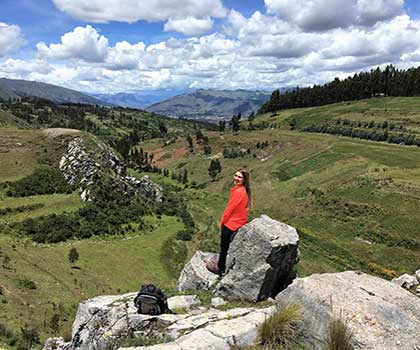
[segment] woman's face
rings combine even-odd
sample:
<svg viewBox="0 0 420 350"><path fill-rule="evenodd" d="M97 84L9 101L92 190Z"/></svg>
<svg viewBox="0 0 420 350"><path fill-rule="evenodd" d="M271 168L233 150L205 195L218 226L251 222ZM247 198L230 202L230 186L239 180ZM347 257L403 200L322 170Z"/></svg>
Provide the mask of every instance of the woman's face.
<svg viewBox="0 0 420 350"><path fill-rule="evenodd" d="M235 185L243 185L243 176L241 172L237 171L238 172L235 172L234 176L233 181Z"/></svg>

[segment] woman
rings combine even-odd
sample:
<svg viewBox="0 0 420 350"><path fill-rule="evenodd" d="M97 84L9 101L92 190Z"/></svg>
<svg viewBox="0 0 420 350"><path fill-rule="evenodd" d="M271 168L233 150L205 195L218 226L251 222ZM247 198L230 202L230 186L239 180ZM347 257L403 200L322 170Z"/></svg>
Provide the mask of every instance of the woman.
<svg viewBox="0 0 420 350"><path fill-rule="evenodd" d="M218 262L218 268L217 272L221 277L224 273L226 268L226 259L230 243L233 239L237 231L240 228L248 222L248 211L251 201L251 194L250 177L248 171L242 169L235 172L233 180L235 186L230 190L231 194L226 208L222 216L220 224L221 232L221 243L220 245L221 249Z"/></svg>

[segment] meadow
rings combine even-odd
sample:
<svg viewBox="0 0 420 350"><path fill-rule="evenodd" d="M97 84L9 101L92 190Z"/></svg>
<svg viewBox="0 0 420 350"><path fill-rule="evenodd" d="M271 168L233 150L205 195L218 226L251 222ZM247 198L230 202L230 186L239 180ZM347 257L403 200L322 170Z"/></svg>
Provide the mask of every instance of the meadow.
<svg viewBox="0 0 420 350"><path fill-rule="evenodd" d="M361 270L390 279L405 272L412 273L420 267L420 153L420 147L385 143L333 135L303 132L303 127L316 123L336 123L337 119L354 121L393 122L416 134L420 119L420 98L385 98L365 100L320 107L281 111L257 116L253 123L266 126L254 131L248 121L242 121L239 134L201 129L213 152L205 156L203 145L196 142L193 134L198 127L189 125L185 130L180 123L168 128L177 135L170 142L160 137L146 140L138 144L144 151L154 155L152 165L178 175L187 170L188 185L163 174L130 170L130 174L139 177L145 174L182 195L195 222L195 231L191 241L185 242L173 239L184 226L180 218L162 215L146 217L146 229L140 230L132 223L130 233L55 244L37 244L11 230L9 224L30 217L76 210L83 205L76 190L69 194L53 194L16 198L7 196L0 185L0 304L0 322L17 333L25 323L36 327L43 338L54 333L68 335L78 302L92 296L136 291L141 283L152 282L170 291L174 289L180 266L198 249L218 251L218 223L228 198L234 171L240 167L251 171L254 203L250 215L251 219L265 214L296 227L300 235L301 260L297 268L299 276L352 269ZM36 129L9 128L0 128L0 184L21 179L41 166L57 164L68 134L53 136ZM214 180L207 174L211 159L219 159L223 170ZM73 264L68 261L69 249L75 247L81 257ZM242 156L227 159L222 156L225 149L241 151ZM52 326L54 314L61 314L58 330ZM189 148L186 140L187 132L194 138L193 149ZM99 127L107 122L96 123Z"/></svg>

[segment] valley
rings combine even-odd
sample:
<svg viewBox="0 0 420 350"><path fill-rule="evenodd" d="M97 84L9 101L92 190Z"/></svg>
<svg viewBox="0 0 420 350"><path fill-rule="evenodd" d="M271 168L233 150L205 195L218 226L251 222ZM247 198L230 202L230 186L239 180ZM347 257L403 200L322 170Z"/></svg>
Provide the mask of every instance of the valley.
<svg viewBox="0 0 420 350"><path fill-rule="evenodd" d="M139 112L128 110L116 110L100 115L91 110L87 115L94 127L91 132L62 129L41 129L29 128L9 115L0 131L0 233L1 260L0 273L2 322L16 337L21 326L35 327L42 338L56 334L68 335L78 302L96 295L117 294L137 290L141 283L151 282L163 287L167 293L172 294L178 274L184 263L197 249L218 251L218 223L228 198L232 175L236 169L244 167L251 171L254 198L251 219L265 214L296 227L299 233L301 258L297 271L300 277L316 273L350 270L360 270L389 279L407 272L411 273L420 267L420 237L418 232L420 200L420 151L416 145L393 144L322 133L304 132L305 125L335 124L337 120L375 121L374 130L381 130L384 121L402 126L401 133L417 134L417 126L420 121L420 101L417 97L371 99L325 106L287 110L259 115L252 121L242 121L240 132L234 133L227 129L221 132L213 126L150 116L147 123L140 126ZM10 185L33 174L41 167L56 167L70 140L82 135L88 148L100 140L119 146L135 129L142 140L130 143L125 155L130 166L128 174L139 179L144 175L184 199L195 224L192 236L179 236L178 232L186 229L181 217L154 211L143 216L141 226L135 221L121 224L116 232L56 243L36 243L17 229L16 223L52 214L75 213L84 206L77 189L70 192L11 197L6 194ZM209 175L208 170L211 159L220 160L222 170L213 180ZM136 163L135 150L149 154L147 165ZM67 257L71 248L77 248L79 259L72 264ZM2 341L11 344L14 337L2 335ZM208 140L197 139L198 129ZM205 152L205 144L212 149Z"/></svg>

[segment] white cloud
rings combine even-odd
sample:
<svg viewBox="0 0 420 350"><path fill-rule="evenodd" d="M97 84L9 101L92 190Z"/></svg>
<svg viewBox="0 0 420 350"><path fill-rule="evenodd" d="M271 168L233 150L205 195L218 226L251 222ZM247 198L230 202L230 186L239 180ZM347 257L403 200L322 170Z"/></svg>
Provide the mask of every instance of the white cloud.
<svg viewBox="0 0 420 350"><path fill-rule="evenodd" d="M48 47L45 43L41 42L37 44L38 54L40 58L57 59L80 59L89 62L102 62L105 60L107 52L108 42L107 38L99 34L94 28L89 25L85 27L77 27L71 32L64 34L61 38L61 44L50 44Z"/></svg>
<svg viewBox="0 0 420 350"><path fill-rule="evenodd" d="M0 57L5 56L11 53L21 46L24 42L24 39L22 37L20 27L16 25L11 25L4 23L0 22Z"/></svg>
<svg viewBox="0 0 420 350"><path fill-rule="evenodd" d="M106 62L108 68L113 70L132 69L138 69L140 61L144 55L146 45L142 42L133 45L125 41L122 42L118 42L113 48L109 48L108 51Z"/></svg>
<svg viewBox="0 0 420 350"><path fill-rule="evenodd" d="M175 19L170 19L165 23L164 28L165 31L173 31L181 33L186 35L193 36L199 35L209 31L213 25L213 21L208 17L203 19L199 19L192 17L185 17L187 18Z"/></svg>
<svg viewBox="0 0 420 350"><path fill-rule="evenodd" d="M47 74L54 69L46 61L37 59L26 61L25 60L8 58L3 62L0 63L0 72L5 73L12 74L16 76L24 76L28 74L33 73Z"/></svg>
<svg viewBox="0 0 420 350"><path fill-rule="evenodd" d="M392 18L403 13L404 0L357 0L357 11L358 15L357 22L362 25L366 25L369 26L381 21L387 20Z"/></svg>
<svg viewBox="0 0 420 350"><path fill-rule="evenodd" d="M128 22L131 23L141 20L150 21L164 21L169 19L190 17L201 18L209 16L212 17L224 17L227 11L223 6L221 0L180 0L176 1L164 0L150 0L146 1L132 0L92 0L88 1L82 0L53 0L57 8L66 13L79 20L90 22L102 23L112 21Z"/></svg>
<svg viewBox="0 0 420 350"><path fill-rule="evenodd" d="M262 13L257 11L248 18L233 9L229 13L224 28L224 33L215 33L198 37L174 38L148 45L142 42L132 43L123 40L111 46L106 37L90 26L76 28L72 31L63 35L60 43L38 44L38 60L0 60L0 75L45 81L75 89L93 92L112 92L161 88L194 87L269 89L286 86L306 85L323 83L337 76L342 77L361 70L368 70L376 66L391 63L399 67L405 67L420 62L420 20L411 19L408 15L392 16L386 20L376 22L372 25L361 24L362 9L357 9L357 25L353 24L346 28L340 27L327 30L306 32L299 26L276 13ZM383 13L379 17L389 16ZM365 4L359 0L358 4Z"/></svg>
<svg viewBox="0 0 420 350"><path fill-rule="evenodd" d="M365 25L369 26L381 21L388 20L399 15L403 12L404 0L348 0L344 1L340 0L264 0L269 13L275 14L284 19L296 25L304 31L320 31L329 30L335 28L346 28L352 25Z"/></svg>

